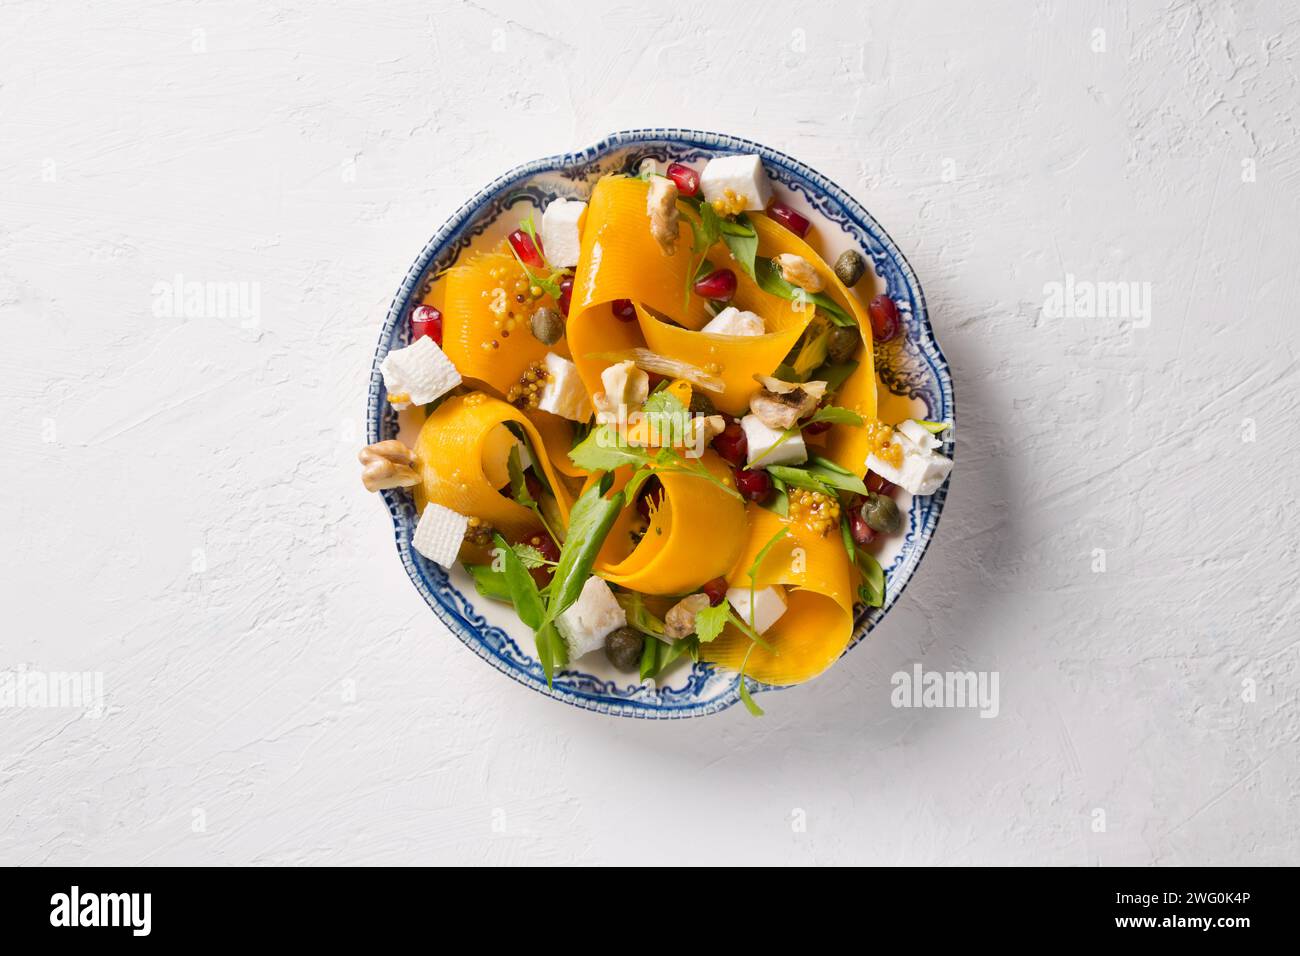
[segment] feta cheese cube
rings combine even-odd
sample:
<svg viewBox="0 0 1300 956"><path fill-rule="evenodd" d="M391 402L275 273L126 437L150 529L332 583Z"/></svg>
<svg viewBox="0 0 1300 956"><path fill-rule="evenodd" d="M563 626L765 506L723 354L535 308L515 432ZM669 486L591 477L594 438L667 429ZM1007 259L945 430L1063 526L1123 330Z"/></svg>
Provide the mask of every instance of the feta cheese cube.
<svg viewBox="0 0 1300 956"><path fill-rule="evenodd" d="M933 450L940 445L937 439L916 422L908 421L898 426L891 443L902 449L903 457L901 464L897 467L870 453L865 463L867 468L915 495L929 495L937 491L952 470L953 461ZM917 434L918 430L924 434L924 438Z"/></svg>
<svg viewBox="0 0 1300 956"><path fill-rule="evenodd" d="M554 268L566 268L576 266L580 256L580 220L587 207L585 202L557 198L547 206L543 215L540 236L547 262Z"/></svg>
<svg viewBox="0 0 1300 956"><path fill-rule="evenodd" d="M399 411L413 405L424 405L440 397L461 383L462 377L450 359L428 336L422 336L409 346L390 351L380 365L390 403Z"/></svg>
<svg viewBox="0 0 1300 956"><path fill-rule="evenodd" d="M446 507L429 502L422 513L412 538L412 546L419 553L431 561L445 567L451 567L455 562L462 542L468 527L468 518Z"/></svg>
<svg viewBox="0 0 1300 956"><path fill-rule="evenodd" d="M765 334L766 330L762 317L752 312L740 310L734 307L727 307L705 325L700 331L709 333L733 336L751 336Z"/></svg>
<svg viewBox="0 0 1300 956"><path fill-rule="evenodd" d="M784 588L778 584L753 591L752 614L751 618L751 590L747 587L728 588L727 597L739 618L746 623L750 623L759 634L766 632L787 610L787 599Z"/></svg>
<svg viewBox="0 0 1300 956"><path fill-rule="evenodd" d="M548 378L539 396L537 408L574 421L585 422L592 416L592 407L584 385L574 363L554 353L548 353L544 359Z"/></svg>
<svg viewBox="0 0 1300 956"><path fill-rule="evenodd" d="M741 418L741 424L746 436L748 448L747 464L753 466L756 462L761 468L773 465L796 465L807 461L807 449L801 432L799 432L782 442L785 431L771 428L765 424L755 415L751 413Z"/></svg>
<svg viewBox="0 0 1300 956"><path fill-rule="evenodd" d="M609 586L603 579L593 575L586 582L577 600L556 619L557 628L568 646L570 659L574 660L603 646L605 637L610 633L626 624L626 615Z"/></svg>
<svg viewBox="0 0 1300 956"><path fill-rule="evenodd" d="M716 158L709 161L700 177L700 185L706 200L711 203L718 202L729 206L734 200L744 211L760 211L766 208L772 194L772 189L759 157L755 155L741 155ZM729 189L733 196L726 195Z"/></svg>

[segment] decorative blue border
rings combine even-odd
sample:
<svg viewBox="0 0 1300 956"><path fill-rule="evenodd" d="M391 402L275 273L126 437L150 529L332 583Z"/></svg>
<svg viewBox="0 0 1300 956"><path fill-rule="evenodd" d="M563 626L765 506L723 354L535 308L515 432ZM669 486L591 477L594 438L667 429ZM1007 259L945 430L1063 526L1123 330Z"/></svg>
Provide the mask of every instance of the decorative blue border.
<svg viewBox="0 0 1300 956"><path fill-rule="evenodd" d="M596 179L610 172L635 170L643 159L694 161L737 152L760 154L771 177L799 196L827 221L840 226L867 255L900 309L905 335L877 349L877 366L891 370L885 379L892 391L925 401L930 419L955 422L955 397L947 362L933 334L921 287L909 263L886 232L850 194L801 162L761 144L729 135L681 129L641 129L615 133L579 152L544 158L519 166L490 183L465 202L432 237L411 265L392 303L375 352L367 407L368 443L397 435L396 415L386 401L379 366L390 349L408 344L408 315L425 277L449 267L472 241L513 205L525 199L540 207L560 194L585 198ZM683 687L649 690L637 684L622 686L573 669L562 671L548 688L540 664L505 631L488 623L464 594L450 582L446 571L415 552L410 543L417 518L410 496L399 489L381 493L393 521L397 550L408 575L434 613L464 644L503 673L541 693L585 709L612 715L663 719L701 716L723 710L739 701L738 675L696 663ZM859 611L848 650L857 645L897 602L933 538L947 494L947 483L934 495L912 500L902 549L888 569L884 606ZM783 689L747 679L753 693ZM948 439L943 451L951 457L956 449Z"/></svg>

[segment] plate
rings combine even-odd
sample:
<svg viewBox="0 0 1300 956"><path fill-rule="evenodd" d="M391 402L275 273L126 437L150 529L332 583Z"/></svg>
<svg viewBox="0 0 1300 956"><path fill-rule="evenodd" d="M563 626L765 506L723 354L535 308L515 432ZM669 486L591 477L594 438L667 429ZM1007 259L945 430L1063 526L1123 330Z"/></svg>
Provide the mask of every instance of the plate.
<svg viewBox="0 0 1300 956"><path fill-rule="evenodd" d="M375 353L367 405L368 443L399 436L401 424L385 398L379 365L389 350L410 344L408 316L431 276L453 265L467 251L496 243L526 215L559 196L586 199L597 178L612 172L636 173L647 160L687 162L699 168L713 156L746 153L760 154L778 196L808 217L828 261L849 247L862 251L875 271L873 290L864 279L855 289L863 300L886 290L898 305L904 334L875 349L882 418L890 422L912 417L956 423L953 387L947 363L932 332L921 287L910 265L882 227L848 192L799 161L764 145L724 134L676 129L643 129L615 133L583 151L536 160L505 173L466 201L431 238L409 269L389 309ZM479 596L464 569L443 570L414 551L410 540L418 519L409 493L398 488L381 493L393 523L396 546L407 575L433 612L468 648L503 673L537 691L577 707L612 715L658 719L695 717L719 712L739 701L738 675L707 664L684 661L654 685L617 672L598 653L586 656L558 674L549 688L534 652L532 636L508 607ZM899 503L907 518L906 534L894 537L879 558L887 573L884 606L859 610L847 654L889 613L915 572L935 532L947 493L947 483L933 496L911 498L900 491ZM782 689L745 678L752 694ZM944 433L943 453L953 457L953 429Z"/></svg>

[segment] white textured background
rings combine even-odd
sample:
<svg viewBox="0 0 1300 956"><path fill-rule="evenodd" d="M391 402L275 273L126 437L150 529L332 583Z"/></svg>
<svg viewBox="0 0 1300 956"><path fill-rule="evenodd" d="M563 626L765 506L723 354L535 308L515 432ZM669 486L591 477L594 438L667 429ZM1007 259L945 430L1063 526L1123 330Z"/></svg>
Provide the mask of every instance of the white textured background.
<svg viewBox="0 0 1300 956"><path fill-rule="evenodd" d="M4 2L0 4L0 471L3 610L0 668L103 671L109 710L99 721L65 710L0 710L0 863L792 862L1145 864L1298 862L1297 494L1300 21L1284 2L992 3L665 3L308 3ZM514 164L641 125L682 125L746 135L792 153L861 197L915 265L957 384L959 462L936 541L906 595L874 637L814 684L763 699L770 713L661 724L603 718L544 699L496 673L442 630L400 570L385 509L360 488L356 461L372 347L393 292L424 241L465 196ZM889 675L913 665L999 671L1002 714L891 708ZM1152 321L1044 317L1044 284L1065 277L1151 283ZM262 321L157 318L150 290L180 273L189 281L257 283Z"/></svg>

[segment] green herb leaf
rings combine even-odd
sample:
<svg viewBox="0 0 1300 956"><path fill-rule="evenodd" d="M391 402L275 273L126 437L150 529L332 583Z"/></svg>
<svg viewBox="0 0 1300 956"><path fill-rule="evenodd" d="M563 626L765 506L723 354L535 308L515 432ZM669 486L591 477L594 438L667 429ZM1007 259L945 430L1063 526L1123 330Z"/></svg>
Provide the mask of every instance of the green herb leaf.
<svg viewBox="0 0 1300 956"><path fill-rule="evenodd" d="M626 465L640 466L648 463L651 459L644 449L628 445L614 425L599 425L591 430L587 437L570 451L569 456L576 466L590 472L611 471Z"/></svg>
<svg viewBox="0 0 1300 956"><path fill-rule="evenodd" d="M551 622L575 602L589 577L597 555L618 513L624 507L624 498L621 491L608 499L603 496L609 482L602 480L589 486L573 505L565 543L562 547L555 570L545 620Z"/></svg>
<svg viewBox="0 0 1300 956"><path fill-rule="evenodd" d="M837 391L858 367L859 363L855 361L835 364L828 363L815 370L811 375L811 379L826 381L829 393Z"/></svg>
<svg viewBox="0 0 1300 956"><path fill-rule="evenodd" d="M857 553L857 563L863 575L863 585L859 590L859 595L867 606L878 607L882 606L885 594L885 579L884 570L874 556L858 548Z"/></svg>
<svg viewBox="0 0 1300 956"><path fill-rule="evenodd" d="M527 485L521 465L518 446L512 446L507 459L507 466L512 496L516 502L531 509L536 509L536 503L527 489Z"/></svg>
<svg viewBox="0 0 1300 956"><path fill-rule="evenodd" d="M550 563L544 557L536 547L523 543L518 543L512 546L513 551L525 568L530 570L543 567Z"/></svg>
<svg viewBox="0 0 1300 956"><path fill-rule="evenodd" d="M504 582L509 589L512 600L522 622L535 631L541 626L545 616L544 602L536 583L514 550L498 533L493 538L497 551L496 556L502 561Z"/></svg>
<svg viewBox="0 0 1300 956"><path fill-rule="evenodd" d="M738 690L740 699L746 707L751 716L762 717L765 713L753 700L746 683L745 672L749 657L756 645L752 644L742 662L738 682Z"/></svg>
<svg viewBox="0 0 1300 956"><path fill-rule="evenodd" d="M719 605L707 607L697 613L695 621L695 633L700 643L707 643L713 641L723 630L730 616L730 605L725 599Z"/></svg>
<svg viewBox="0 0 1300 956"><path fill-rule="evenodd" d="M934 435L938 435L945 431L950 427L950 423L944 422L939 422L924 420L916 420L918 424Z"/></svg>
<svg viewBox="0 0 1300 956"><path fill-rule="evenodd" d="M827 488L824 482L810 473L807 469L790 466L771 465L767 467L769 475L780 479L790 486L813 491L826 492Z"/></svg>
<svg viewBox="0 0 1300 956"><path fill-rule="evenodd" d="M752 642L764 648L773 653L777 653L773 647L760 635L750 623L746 622L742 619L732 610L729 615L729 621L743 633L750 638Z"/></svg>
<svg viewBox="0 0 1300 956"><path fill-rule="evenodd" d="M666 624L646 607L643 595L634 591L617 591L615 597L625 614L628 625L644 634L654 638L663 638Z"/></svg>
<svg viewBox="0 0 1300 956"><path fill-rule="evenodd" d="M751 278L755 277L755 263L758 250L758 236L743 214L733 223L724 220L721 228L722 238L737 263Z"/></svg>
<svg viewBox="0 0 1300 956"><path fill-rule="evenodd" d="M846 408L830 405L818 409L803 425L824 422L838 424L860 426L864 424L864 420L858 413Z"/></svg>
<svg viewBox="0 0 1300 956"><path fill-rule="evenodd" d="M688 652L694 659L698 652L698 642L692 637L688 637L668 643L653 638L646 641L640 667L640 677L642 680L659 677L669 666Z"/></svg>
<svg viewBox="0 0 1300 956"><path fill-rule="evenodd" d="M491 565L465 565L466 570L471 576L478 593L490 599L513 605L512 592L505 576L504 572L493 569Z"/></svg>
<svg viewBox="0 0 1300 956"><path fill-rule="evenodd" d="M764 291L790 301L802 300L812 304L825 313L835 324L850 327L857 327L857 321L824 292L808 293L786 281L771 260L766 258L757 258L755 262L755 281Z"/></svg>
<svg viewBox="0 0 1300 956"><path fill-rule="evenodd" d="M547 679L548 686L552 686L554 672L568 663L568 650L567 645L554 623L548 621L535 634L535 642L539 659Z"/></svg>
<svg viewBox="0 0 1300 956"><path fill-rule="evenodd" d="M813 370L823 365L826 360L831 333L830 326L821 321L816 328L810 327L804 334L800 348L792 366L792 370L799 381L806 381Z"/></svg>

